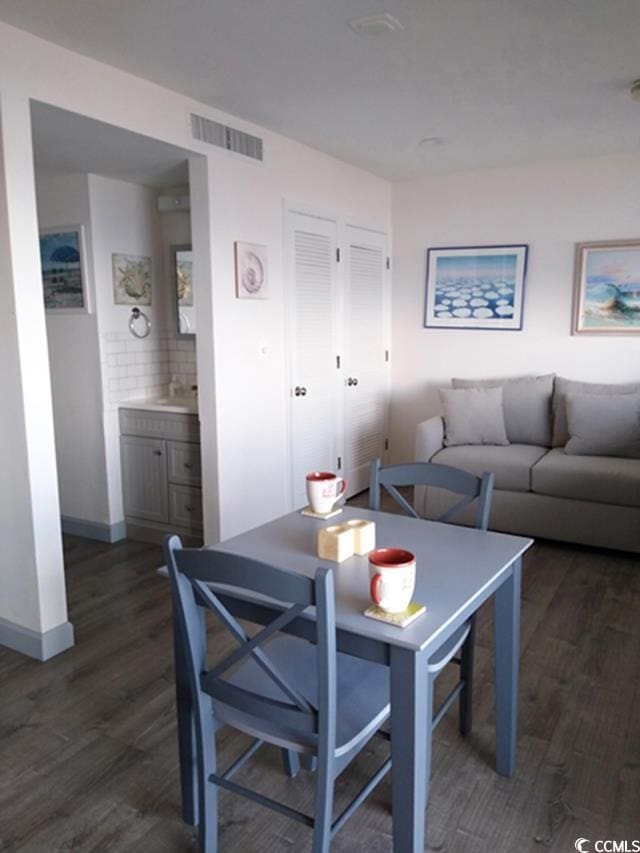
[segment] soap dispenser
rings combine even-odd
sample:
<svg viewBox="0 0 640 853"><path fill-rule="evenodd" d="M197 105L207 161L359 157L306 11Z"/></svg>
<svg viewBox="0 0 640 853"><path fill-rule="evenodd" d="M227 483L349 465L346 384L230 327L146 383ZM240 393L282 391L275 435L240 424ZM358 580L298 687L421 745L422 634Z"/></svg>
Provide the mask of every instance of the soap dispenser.
<svg viewBox="0 0 640 853"><path fill-rule="evenodd" d="M169 397L173 398L178 397L184 396L184 390L183 385L181 381L177 375L173 375L170 383L169 384Z"/></svg>

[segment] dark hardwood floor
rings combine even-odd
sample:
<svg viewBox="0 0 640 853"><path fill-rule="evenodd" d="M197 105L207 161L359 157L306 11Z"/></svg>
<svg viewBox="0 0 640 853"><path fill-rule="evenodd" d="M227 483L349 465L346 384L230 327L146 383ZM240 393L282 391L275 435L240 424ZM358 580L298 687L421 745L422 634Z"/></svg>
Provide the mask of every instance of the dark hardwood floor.
<svg viewBox="0 0 640 853"><path fill-rule="evenodd" d="M491 659L491 608L483 608L479 621L474 733L465 740L458 735L453 711L436 731L428 819L427 850L462 853L573 850L576 837L628 839L640 838L640 560L633 556L540 542L527 555L524 568L520 728L518 774L510 781L493 772L493 677ZM70 617L76 629L76 647L44 665L0 649L0 850L36 853L59 851L196 851L195 834L180 818L172 675L171 621L167 582L154 572L163 559L158 547L130 541L111 546L66 536L65 547ZM309 849L309 830L224 791L221 795L221 850L230 853L295 853ZM388 776L337 836L331 848L338 853L380 853L391 850L390 781ZM294 781L282 776L279 752L265 746L239 775L239 780L311 812L314 777L305 771ZM375 742L339 779L337 808L349 800L380 761L386 746ZM223 765L241 751L246 739L226 731L220 736Z"/></svg>

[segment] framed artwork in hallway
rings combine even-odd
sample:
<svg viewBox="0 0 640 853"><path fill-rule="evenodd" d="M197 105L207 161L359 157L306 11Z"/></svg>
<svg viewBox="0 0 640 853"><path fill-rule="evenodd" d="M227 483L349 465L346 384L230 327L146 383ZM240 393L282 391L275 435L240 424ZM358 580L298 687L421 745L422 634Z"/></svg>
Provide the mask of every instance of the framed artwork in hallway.
<svg viewBox="0 0 640 853"><path fill-rule="evenodd" d="M90 309L88 296L86 270L84 260L84 237L82 225L49 228L41 230L39 238L45 309L49 311L73 313L89 313Z"/></svg>

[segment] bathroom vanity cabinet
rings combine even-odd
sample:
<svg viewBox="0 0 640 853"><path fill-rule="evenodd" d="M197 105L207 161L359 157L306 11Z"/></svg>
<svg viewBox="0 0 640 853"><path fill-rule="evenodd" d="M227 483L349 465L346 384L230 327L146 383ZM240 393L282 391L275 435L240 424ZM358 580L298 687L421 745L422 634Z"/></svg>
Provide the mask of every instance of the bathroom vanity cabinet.
<svg viewBox="0 0 640 853"><path fill-rule="evenodd" d="M120 436L123 494L128 537L160 542L165 532L175 532L191 545L202 541L202 500L199 422L196 414L158 411L139 408L120 408Z"/></svg>

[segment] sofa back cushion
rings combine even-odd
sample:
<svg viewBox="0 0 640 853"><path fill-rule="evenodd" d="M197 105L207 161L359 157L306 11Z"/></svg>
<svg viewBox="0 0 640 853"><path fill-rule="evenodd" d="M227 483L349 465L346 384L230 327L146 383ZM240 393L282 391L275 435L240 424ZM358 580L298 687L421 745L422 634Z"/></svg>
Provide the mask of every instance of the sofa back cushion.
<svg viewBox="0 0 640 853"><path fill-rule="evenodd" d="M501 379L473 380L454 378L451 383L455 389L501 387L503 391L503 402L506 431L509 442L549 447L551 443L551 411L554 382L554 374L539 376L529 376Z"/></svg>
<svg viewBox="0 0 640 853"><path fill-rule="evenodd" d="M555 391L553 399L553 447L564 447L569 439L567 420L566 399L567 394L583 394L603 396L607 395L634 394L640 393L640 382L622 384L594 383L573 380L557 377L555 381Z"/></svg>
<svg viewBox="0 0 640 853"><path fill-rule="evenodd" d="M503 393L501 388L472 388L468 389L439 389L445 425L444 446L465 445L508 445L503 410Z"/></svg>
<svg viewBox="0 0 640 853"><path fill-rule="evenodd" d="M565 447L565 453L573 455L610 456L640 459L640 394L607 395L566 394L565 400L568 428L570 438Z"/></svg>

